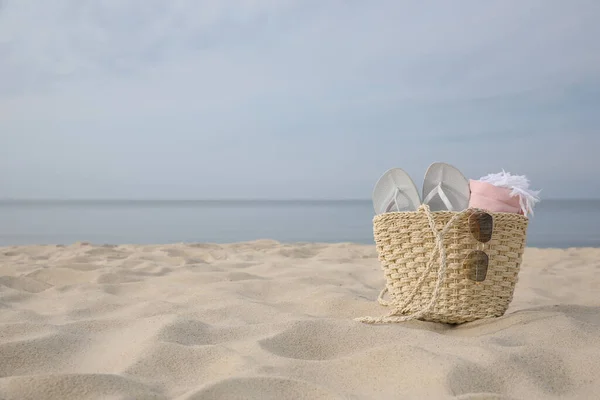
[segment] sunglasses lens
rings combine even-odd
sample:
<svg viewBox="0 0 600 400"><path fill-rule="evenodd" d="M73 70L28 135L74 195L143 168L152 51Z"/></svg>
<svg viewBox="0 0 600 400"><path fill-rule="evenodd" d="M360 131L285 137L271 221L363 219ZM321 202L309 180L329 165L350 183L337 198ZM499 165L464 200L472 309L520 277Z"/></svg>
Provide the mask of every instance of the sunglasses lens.
<svg viewBox="0 0 600 400"><path fill-rule="evenodd" d="M481 282L485 280L487 273L489 261L488 255L484 252L479 250L475 250L469 254L467 258L464 262L464 265L467 270L468 277L469 279L477 282Z"/></svg>
<svg viewBox="0 0 600 400"><path fill-rule="evenodd" d="M471 233L475 239L482 243L486 243L490 241L492 237L493 229L493 219L491 215L487 213L478 211L471 214L469 218L469 225Z"/></svg>

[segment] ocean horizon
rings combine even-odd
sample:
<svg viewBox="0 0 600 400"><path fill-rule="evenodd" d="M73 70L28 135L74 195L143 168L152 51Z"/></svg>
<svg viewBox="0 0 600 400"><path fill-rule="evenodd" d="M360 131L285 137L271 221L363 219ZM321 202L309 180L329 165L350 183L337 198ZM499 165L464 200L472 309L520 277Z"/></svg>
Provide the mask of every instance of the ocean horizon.
<svg viewBox="0 0 600 400"><path fill-rule="evenodd" d="M68 244L83 241L99 244L163 244L184 242L224 243L271 239L286 243L299 242L346 242L373 244L372 220L374 213L370 199L135 199L1 199L0 204L0 246L44 244ZM527 246L541 248L600 247L600 199L546 199L537 205L529 224Z"/></svg>

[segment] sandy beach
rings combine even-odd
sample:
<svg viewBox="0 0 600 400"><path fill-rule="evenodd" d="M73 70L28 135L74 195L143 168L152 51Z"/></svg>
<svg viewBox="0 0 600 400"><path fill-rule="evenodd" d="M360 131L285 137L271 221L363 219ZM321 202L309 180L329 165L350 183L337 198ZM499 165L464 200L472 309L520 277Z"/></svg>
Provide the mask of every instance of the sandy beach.
<svg viewBox="0 0 600 400"><path fill-rule="evenodd" d="M594 399L600 391L600 249L527 249L513 303L503 318L453 326L417 321L400 324L375 326L354 322L354 317L382 315L387 311L375 301L384 281L374 246L347 244L281 244L272 240L222 245L195 244L98 246L82 243L66 246L0 247L0 399L405 399Z"/></svg>

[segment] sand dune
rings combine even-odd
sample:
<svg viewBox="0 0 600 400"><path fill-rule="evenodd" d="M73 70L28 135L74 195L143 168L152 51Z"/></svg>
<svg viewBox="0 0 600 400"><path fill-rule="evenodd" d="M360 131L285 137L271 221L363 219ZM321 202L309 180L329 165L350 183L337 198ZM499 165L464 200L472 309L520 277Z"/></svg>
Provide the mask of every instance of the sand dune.
<svg viewBox="0 0 600 400"><path fill-rule="evenodd" d="M600 391L600 249L527 249L514 301L505 317L455 327L418 321L395 325L372 326L354 322L354 317L386 313L375 301L384 279L373 247L351 244L281 244L271 240L223 245L197 244L130 246L95 246L91 245L6 247L0 249L0 399L348 399L451 399L594 399Z"/></svg>

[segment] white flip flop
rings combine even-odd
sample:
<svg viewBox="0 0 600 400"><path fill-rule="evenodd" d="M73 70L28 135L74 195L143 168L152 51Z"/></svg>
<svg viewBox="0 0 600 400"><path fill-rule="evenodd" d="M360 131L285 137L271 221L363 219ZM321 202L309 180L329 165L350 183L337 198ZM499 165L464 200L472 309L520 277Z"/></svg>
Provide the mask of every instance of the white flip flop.
<svg viewBox="0 0 600 400"><path fill-rule="evenodd" d="M453 166L446 163L437 162L430 165L425 175L422 194L423 196L423 203L429 205L431 211L462 211L468 207L470 196L470 189L468 180L458 169Z"/></svg>
<svg viewBox="0 0 600 400"><path fill-rule="evenodd" d="M416 211L420 204L420 199L417 187L407 173L403 170L399 168L393 168L384 173L377 182L374 189L372 198L375 211L376 214L380 214L390 212Z"/></svg>

